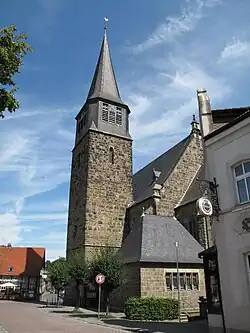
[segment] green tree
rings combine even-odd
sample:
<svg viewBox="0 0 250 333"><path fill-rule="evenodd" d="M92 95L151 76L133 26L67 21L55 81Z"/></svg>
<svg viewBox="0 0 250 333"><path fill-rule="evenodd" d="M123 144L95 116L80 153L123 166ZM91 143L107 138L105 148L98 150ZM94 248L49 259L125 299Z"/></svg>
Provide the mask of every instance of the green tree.
<svg viewBox="0 0 250 333"><path fill-rule="evenodd" d="M66 286L69 282L70 277L69 274L69 269L68 264L65 258L61 257L60 258L50 263L48 267L49 279L53 288L56 290L57 294L57 307L59 303L60 292L64 291Z"/></svg>
<svg viewBox="0 0 250 333"><path fill-rule="evenodd" d="M25 34L18 34L17 29L15 25L11 25L0 29L0 117L4 118L3 112L7 110L11 112L17 111L15 110L19 108L19 101L13 96L17 90L16 83L14 79L15 74L20 73L20 69L23 64L22 60L27 53L32 51L32 48L26 43L27 37Z"/></svg>
<svg viewBox="0 0 250 333"><path fill-rule="evenodd" d="M82 252L76 252L69 257L68 260L69 275L71 280L74 281L76 289L76 295L77 295L75 308L76 312L78 310L80 306L81 296L81 287L87 285L90 279L90 272L88 264L86 261Z"/></svg>
<svg viewBox="0 0 250 333"><path fill-rule="evenodd" d="M102 289L104 293L104 297L106 305L106 312L107 316L109 313L110 297L110 293L121 285L125 282L125 272L124 265L120 257L115 249L110 247L103 247L97 252L92 261L90 266L91 276L93 280L97 274L102 273L105 277L105 281L102 285Z"/></svg>

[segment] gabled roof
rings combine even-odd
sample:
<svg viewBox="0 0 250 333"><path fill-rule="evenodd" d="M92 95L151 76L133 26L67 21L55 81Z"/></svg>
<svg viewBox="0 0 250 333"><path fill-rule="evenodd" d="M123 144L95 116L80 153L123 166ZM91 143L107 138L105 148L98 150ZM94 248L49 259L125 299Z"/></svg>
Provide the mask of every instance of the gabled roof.
<svg viewBox="0 0 250 333"><path fill-rule="evenodd" d="M113 67L109 50L108 42L106 33L106 29L105 32L98 61L96 67L94 75L87 99L101 98L121 104L124 104L121 99Z"/></svg>
<svg viewBox="0 0 250 333"><path fill-rule="evenodd" d="M198 258L198 253L204 250L203 248L185 228L179 221L173 218L170 218L153 215L145 215L142 219L141 226L134 230L128 235L123 244L121 249L121 253L124 259L125 263L142 262L167 263L176 263L176 242L178 242L178 248L179 262L185 264L202 264L202 260Z"/></svg>
<svg viewBox="0 0 250 333"><path fill-rule="evenodd" d="M240 108L230 109L223 110L219 110L221 114L224 112L230 112L232 116L226 124L211 132L204 137L204 141L206 141L215 136L230 128L244 120L250 117L250 107L244 107ZM212 110L212 113L214 119L216 120L215 114L218 113L218 110ZM216 121L219 123L219 120ZM213 115L214 112L215 115Z"/></svg>
<svg viewBox="0 0 250 333"><path fill-rule="evenodd" d="M180 203L177 208L180 206L182 206L195 201L199 199L203 194L201 189L200 186L200 182L196 180L202 180L206 179L205 176L205 169L203 164L198 171L194 179Z"/></svg>
<svg viewBox="0 0 250 333"><path fill-rule="evenodd" d="M12 247L0 246L0 275L11 276L17 276L21 275L30 276L39 276L41 270L44 266L45 260L45 248L36 248L16 247Z"/></svg>
<svg viewBox="0 0 250 333"><path fill-rule="evenodd" d="M180 158L183 154L190 141L191 136L189 135L173 147L151 162L143 168L133 175L133 195L135 203L145 200L153 195L153 187L156 183L161 185L167 180ZM154 170L160 171L160 176L156 181L154 178Z"/></svg>

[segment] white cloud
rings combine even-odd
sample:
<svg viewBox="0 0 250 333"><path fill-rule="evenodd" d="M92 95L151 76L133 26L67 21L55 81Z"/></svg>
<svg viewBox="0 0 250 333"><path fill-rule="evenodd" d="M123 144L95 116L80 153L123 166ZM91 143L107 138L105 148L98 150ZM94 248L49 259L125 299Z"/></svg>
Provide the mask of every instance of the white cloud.
<svg viewBox="0 0 250 333"><path fill-rule="evenodd" d="M168 42L173 42L179 37L186 33L194 30L198 23L205 15L206 10L218 5L223 1L219 0L186 0L184 5L181 9L180 14L175 16L168 16L165 22L160 24L150 36L144 41L136 46L132 47L133 52L137 54L145 51L155 46Z"/></svg>
<svg viewBox="0 0 250 333"><path fill-rule="evenodd" d="M0 214L0 243L1 245L5 245L9 243L13 243L14 244L20 241L21 239L20 235L21 231L20 214L23 208L24 204L24 198L19 198L16 202L12 210L12 211L7 212Z"/></svg>
<svg viewBox="0 0 250 333"><path fill-rule="evenodd" d="M164 137L178 134L183 136L184 128L187 134L190 129L190 123L192 118L192 114L196 113L197 108L196 91L198 87L206 87L213 98L213 103L222 100L230 94L231 90L229 85L224 78L217 76L213 76L197 64L190 63L184 58L175 58L173 62L172 56L167 60L169 69L159 72L157 77L154 78L154 84L156 88L152 96L147 96L146 93L150 88L150 84L146 83L151 82L152 78L145 76L144 83L141 87L137 96L134 90L132 94L128 96L128 100L132 102L131 125L131 130L132 136L135 141L135 148L138 152L142 152L146 150L149 152L153 149L157 150L155 143L160 140L159 135ZM181 122L189 118L185 124ZM142 94L145 89L145 95ZM144 143L147 138L147 144Z"/></svg>
<svg viewBox="0 0 250 333"><path fill-rule="evenodd" d="M40 115L36 115L35 127L33 117L29 118L16 118L12 116L12 121L8 121L2 120L1 124L4 124L4 129L0 134L0 139L2 143L0 150L0 176L1 186L3 190L0 194L0 205L8 202L17 200L20 195L25 198L52 190L61 184L69 180L71 157L71 150L73 146L73 138L61 134L70 131L64 129L64 110L60 113L56 111L47 117L47 110ZM11 173L11 179L7 178ZM72 125L74 124L74 120L72 120ZM7 115L6 120L9 120Z"/></svg>
<svg viewBox="0 0 250 333"><path fill-rule="evenodd" d="M248 41L243 41L239 39L235 38L234 38L232 42L228 43L223 50L221 54L220 59L221 61L230 60L235 60L244 58L248 58L246 59L247 61L249 60L250 52L250 42Z"/></svg>

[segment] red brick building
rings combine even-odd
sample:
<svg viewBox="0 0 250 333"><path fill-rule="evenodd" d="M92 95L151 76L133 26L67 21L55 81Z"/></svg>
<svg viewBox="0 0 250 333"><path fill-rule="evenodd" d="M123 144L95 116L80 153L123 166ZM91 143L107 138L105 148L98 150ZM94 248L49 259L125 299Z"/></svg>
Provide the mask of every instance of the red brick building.
<svg viewBox="0 0 250 333"><path fill-rule="evenodd" d="M41 271L45 266L45 248L17 247L13 247L10 245L7 246L0 246L0 297L5 297L11 294L15 294L18 298L27 299L39 299L39 289L41 277L40 278Z"/></svg>

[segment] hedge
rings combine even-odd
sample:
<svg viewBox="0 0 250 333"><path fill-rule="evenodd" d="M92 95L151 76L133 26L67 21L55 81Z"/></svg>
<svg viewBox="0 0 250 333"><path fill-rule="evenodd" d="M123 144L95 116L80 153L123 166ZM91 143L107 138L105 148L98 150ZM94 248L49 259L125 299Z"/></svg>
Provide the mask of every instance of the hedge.
<svg viewBox="0 0 250 333"><path fill-rule="evenodd" d="M149 297L130 297L126 302L124 307L124 311L127 318L131 320L144 320L157 321L172 320L178 318L178 301L174 299L161 298Z"/></svg>

